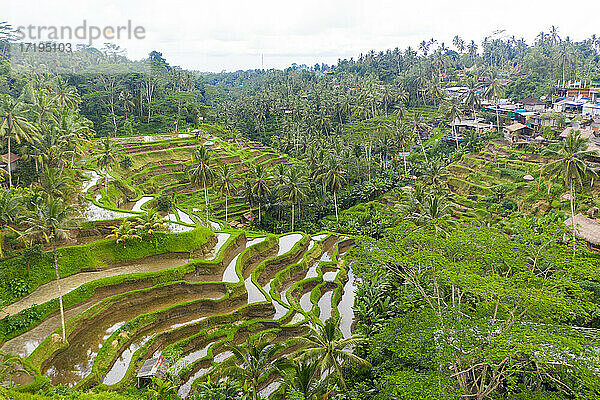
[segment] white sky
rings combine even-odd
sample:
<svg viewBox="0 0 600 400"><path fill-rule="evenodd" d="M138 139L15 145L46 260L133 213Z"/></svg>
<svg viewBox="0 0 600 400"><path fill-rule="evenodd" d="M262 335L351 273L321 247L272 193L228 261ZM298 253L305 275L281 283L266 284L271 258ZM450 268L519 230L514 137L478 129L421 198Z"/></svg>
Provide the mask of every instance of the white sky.
<svg viewBox="0 0 600 400"><path fill-rule="evenodd" d="M552 24L558 26L560 34L578 41L600 31L594 17L600 14L600 0L581 0L570 9L566 2L554 4L552 0L506 0L502 1L448 0L403 1L367 0L266 0L262 1L216 0L185 1L179 0L126 0L116 1L94 0L3 0L1 21L5 20L15 27L30 24L38 26L60 25L79 26L85 18L88 25L107 26L125 25L129 19L134 26L141 25L146 29L146 39L114 41L127 49L129 58L141 59L153 50L160 51L170 64L202 71L214 71L259 68L264 54L264 68L285 68L293 63L313 65L317 62L336 63L339 58L355 57L372 49L378 51L396 47L417 46L422 39L436 38L451 47L452 38L457 34L467 41L473 39L479 42L496 29L506 29L508 34L523 37L530 43L541 30L547 31ZM93 46L102 48L103 40L97 40Z"/></svg>

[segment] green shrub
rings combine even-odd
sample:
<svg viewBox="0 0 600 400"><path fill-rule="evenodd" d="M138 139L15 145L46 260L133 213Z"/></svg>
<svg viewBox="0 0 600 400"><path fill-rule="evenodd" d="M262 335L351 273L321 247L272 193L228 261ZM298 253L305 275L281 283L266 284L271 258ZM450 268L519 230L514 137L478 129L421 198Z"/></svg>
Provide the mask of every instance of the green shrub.
<svg viewBox="0 0 600 400"><path fill-rule="evenodd" d="M170 211L170 210L173 205L173 201L171 196L165 195L161 195L157 200L157 210L160 211L166 212Z"/></svg>

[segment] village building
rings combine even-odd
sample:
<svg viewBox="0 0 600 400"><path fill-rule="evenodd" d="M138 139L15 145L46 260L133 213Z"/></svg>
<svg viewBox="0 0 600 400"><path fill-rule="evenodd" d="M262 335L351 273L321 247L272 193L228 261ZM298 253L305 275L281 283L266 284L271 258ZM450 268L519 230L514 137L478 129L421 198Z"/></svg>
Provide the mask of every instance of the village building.
<svg viewBox="0 0 600 400"><path fill-rule="evenodd" d="M492 124L483 122L483 119L458 119L458 118L449 125L453 128L453 132L456 132L460 137L464 133L471 131L475 131L478 132L491 129L493 128Z"/></svg>
<svg viewBox="0 0 600 400"><path fill-rule="evenodd" d="M545 112L545 111L551 103L551 102L545 100L530 98L525 98L527 99L523 99L520 103L527 112Z"/></svg>
<svg viewBox="0 0 600 400"><path fill-rule="evenodd" d="M4 169L5 171L9 172L14 172L16 169L21 158L17 155L11 152L9 157L9 153L8 153L1 155L1 158L0 167ZM10 167L9 164L9 159L10 157Z"/></svg>
<svg viewBox="0 0 600 400"><path fill-rule="evenodd" d="M512 143L520 143L532 139L534 134L534 129L528 126L518 122L515 122L512 124L504 127L503 130L504 138L508 141Z"/></svg>
<svg viewBox="0 0 600 400"><path fill-rule="evenodd" d="M582 114L584 117L591 118L599 118L600 120L600 104L587 103L582 106Z"/></svg>

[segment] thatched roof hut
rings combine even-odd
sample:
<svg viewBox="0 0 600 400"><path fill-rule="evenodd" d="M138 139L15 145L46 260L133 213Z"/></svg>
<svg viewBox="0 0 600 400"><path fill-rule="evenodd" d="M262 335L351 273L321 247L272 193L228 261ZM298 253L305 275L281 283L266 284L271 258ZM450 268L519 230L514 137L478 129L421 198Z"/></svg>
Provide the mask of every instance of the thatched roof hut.
<svg viewBox="0 0 600 400"><path fill-rule="evenodd" d="M600 222L597 220L589 218L580 213L574 216L575 222L575 232L577 237L584 240L596 248L600 248ZM572 219L568 218L565 222L565 225L572 226Z"/></svg>

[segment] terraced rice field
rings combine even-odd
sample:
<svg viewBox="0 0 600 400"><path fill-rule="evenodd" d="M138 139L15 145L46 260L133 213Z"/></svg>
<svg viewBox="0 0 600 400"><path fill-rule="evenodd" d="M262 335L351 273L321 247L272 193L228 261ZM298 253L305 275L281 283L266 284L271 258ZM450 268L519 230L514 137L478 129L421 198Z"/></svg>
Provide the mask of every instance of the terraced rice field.
<svg viewBox="0 0 600 400"><path fill-rule="evenodd" d="M350 274L339 259L352 244L352 239L329 233L312 236L296 233L279 236L251 236L246 231L217 232L210 249L205 249L188 261L191 266L180 280L146 287L132 275L132 279L112 287L110 292L67 310L68 345L61 345L47 325L57 328L59 321L53 316L27 333L8 341L3 347L24 355L55 385L60 384L84 388L101 384L115 388L130 383L143 362L168 349L178 349L180 356L178 365L184 383L179 394L187 395L195 383L231 355L221 349L225 341L242 342L248 335L267 330L273 332L282 341L305 332L303 322L319 323L332 315L341 316L343 333L350 335L352 305L346 298L353 295L355 281L347 279ZM63 279L73 287L90 279L82 272ZM152 258L145 263L158 269L168 269L163 259ZM37 300L49 297L43 289L29 295ZM139 270L140 261L121 267ZM112 267L98 272L110 275ZM265 382L264 389L274 386ZM15 310L22 305L14 303Z"/></svg>
<svg viewBox="0 0 600 400"><path fill-rule="evenodd" d="M184 399L204 379L232 354L224 349L224 342L242 343L248 336L269 331L277 341L287 341L307 332L306 323L319 324L331 316L340 317L341 329L347 337L351 334L355 280L342 257L353 244L353 239L331 232L323 232L313 235L297 232L277 236L232 229L221 230L227 225L215 219L208 229L202 226L199 215L179 207L168 215L173 231L203 230L209 238L203 247L188 251L166 253L77 273L61 278L63 293L81 291L85 287L93 287L88 297L66 307L66 344L60 341L60 318L58 313L51 314L24 333L4 343L2 349L24 356L39 373L34 380L48 378L53 385L65 385L82 389L99 386L115 390L131 384L144 361L166 354L178 354L178 360L174 367L183 382L178 394ZM91 220L112 219L135 215L153 201L157 193L140 193L126 208L107 207L103 201L92 201L102 192L98 186L103 174L88 172L90 179L83 188L90 204L98 209L84 214ZM40 286L27 296L8 306L8 313L15 314L34 304L44 304L55 301L55 281ZM259 385L264 396L274 393L279 387L277 376L271 375ZM263 162L279 159L263 153L254 157ZM252 154L260 152L252 148Z"/></svg>
<svg viewBox="0 0 600 400"><path fill-rule="evenodd" d="M111 171L107 190L103 189L105 174L89 171L90 183L83 188L89 201L84 213L89 220L98 220L125 217L131 213L142 212L149 207L156 207L155 199L163 195L171 196L180 209L172 211L168 219L185 224L205 223L206 209L203 190L190 184L186 170L191 164L191 157L194 150L202 145L210 151L213 165L228 164L236 173L236 177L240 182L250 175L255 165L262 165L268 174L277 164L288 164L294 162L290 158L246 139L226 140L211 136L206 136L200 139L185 136L161 135L156 137L148 137L146 142L134 137L129 142L122 139L118 140L124 151L131 159L133 165L127 169L117 166ZM209 189L209 215L215 227L220 227L219 222L225 222L225 199L213 189ZM228 200L228 222L241 219L251 208L244 198L234 194ZM92 170L98 169L92 160L87 166Z"/></svg>

